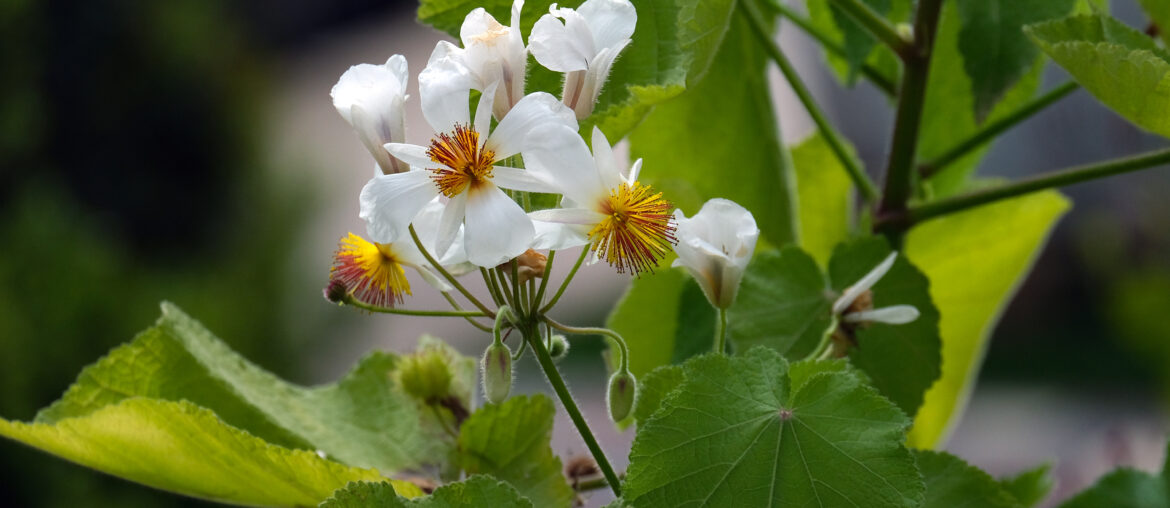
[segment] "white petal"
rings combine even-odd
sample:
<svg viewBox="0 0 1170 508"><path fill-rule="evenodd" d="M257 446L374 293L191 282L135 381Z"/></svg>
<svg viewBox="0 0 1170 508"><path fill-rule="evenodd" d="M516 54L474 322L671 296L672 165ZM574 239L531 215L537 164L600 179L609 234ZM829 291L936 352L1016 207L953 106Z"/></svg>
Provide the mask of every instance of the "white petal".
<svg viewBox="0 0 1170 508"><path fill-rule="evenodd" d="M415 268L422 277L424 281L436 289L442 292L447 292L455 289L447 283L444 279L427 267L423 266L416 266Z"/></svg>
<svg viewBox="0 0 1170 508"><path fill-rule="evenodd" d="M579 206L592 207L609 193L609 188L600 177L588 148L575 129L559 125L533 131L528 137L523 155L528 171L532 171L555 184L558 189L557 193L563 194Z"/></svg>
<svg viewBox="0 0 1170 508"><path fill-rule="evenodd" d="M492 117L493 105L496 100L496 92L500 83L497 81L488 85L481 95L478 103L474 119L474 130L480 134L489 132Z"/></svg>
<svg viewBox="0 0 1170 508"><path fill-rule="evenodd" d="M589 226L540 221L534 219L535 237L531 248L539 250L559 250L579 246L588 243L588 236Z"/></svg>
<svg viewBox="0 0 1170 508"><path fill-rule="evenodd" d="M538 221L558 223L587 226L591 228L603 220L605 215L592 210L577 208L557 208L536 211L529 214L529 216Z"/></svg>
<svg viewBox="0 0 1170 508"><path fill-rule="evenodd" d="M688 220L679 209L674 212L678 242L675 248L678 257L673 266L685 266L700 284L711 303L719 308L727 308L734 300L746 266L754 250L759 231L750 212L732 201L718 198L707 201L696 215Z"/></svg>
<svg viewBox="0 0 1170 508"><path fill-rule="evenodd" d="M617 160L610 144L602 131L595 124L592 134L592 139L593 157L595 161L596 170L604 187L608 189L617 188L622 182L618 167Z"/></svg>
<svg viewBox="0 0 1170 508"><path fill-rule="evenodd" d="M471 89L477 87L478 82L466 66L458 59L459 53L450 49L440 50L437 46L435 53L443 53L447 55L433 59L418 76L420 100L424 116L435 132L451 132L455 125L468 125L470 120L469 99ZM443 41L439 45L450 44Z"/></svg>
<svg viewBox="0 0 1170 508"><path fill-rule="evenodd" d="M630 39L636 27L637 13L635 8L629 0L588 0L578 7L577 12L585 19L597 49L610 48L619 44L624 40Z"/></svg>
<svg viewBox="0 0 1170 508"><path fill-rule="evenodd" d="M856 283L846 289L843 293L834 303L832 309L834 314L838 314L846 309L863 293L873 287L889 270L893 265L897 256L897 252L892 252L880 263L872 270L864 276Z"/></svg>
<svg viewBox="0 0 1170 508"><path fill-rule="evenodd" d="M492 168L493 175L492 180L498 187L528 192L560 194L559 188L535 171L497 165Z"/></svg>
<svg viewBox="0 0 1170 508"><path fill-rule="evenodd" d="M400 54L395 54L390 57L384 65L389 70L397 77L399 86L403 92L406 92L409 73L408 72L408 63L405 57Z"/></svg>
<svg viewBox="0 0 1170 508"><path fill-rule="evenodd" d="M613 48L607 48L598 53L591 62L584 78L580 95L575 104L574 109L576 115L579 119L587 117L591 114L608 78L612 65L626 44L623 44Z"/></svg>
<svg viewBox="0 0 1170 508"><path fill-rule="evenodd" d="M546 14L539 19L533 27L529 40L529 50L541 65L551 70L559 72L567 72L587 69L589 61L593 56L590 40L587 45L577 42L567 26L551 14Z"/></svg>
<svg viewBox="0 0 1170 508"><path fill-rule="evenodd" d="M557 125L564 125L575 131L579 128L574 113L549 93L537 92L522 98L499 123L489 137L485 146L494 152L497 161L520 152L524 148L527 135L535 129L547 129Z"/></svg>
<svg viewBox="0 0 1170 508"><path fill-rule="evenodd" d="M401 55L395 55L384 65L361 64L350 67L339 79L330 92L335 108L347 122L353 123L350 113L353 105L357 104L374 114L382 114L393 99L404 97L406 88L403 84L407 76L405 60Z"/></svg>
<svg viewBox="0 0 1170 508"><path fill-rule="evenodd" d="M850 323L867 322L876 322L895 325L906 324L914 321L920 316L920 312L913 306L909 305L896 305L893 306L870 310L851 313L843 316L843 320Z"/></svg>
<svg viewBox="0 0 1170 508"><path fill-rule="evenodd" d="M389 126L368 115L360 105L354 104L351 108L350 118L352 119L353 126L363 144L374 158L380 169L380 174L388 174L402 172L409 169L408 165L391 156L383 145L394 140L401 143L402 139L389 139L396 137L405 137L401 135L395 136L395 130L399 133L404 133L403 116L398 117L400 121L397 126Z"/></svg>
<svg viewBox="0 0 1170 508"><path fill-rule="evenodd" d="M484 8L480 7L469 12L465 17L460 29L460 38L465 48L484 42L485 34L491 34L499 31L505 27L501 24L489 13Z"/></svg>
<svg viewBox="0 0 1170 508"><path fill-rule="evenodd" d="M367 183L360 194L360 217L367 222L367 232L372 240L379 243L391 243L408 235L407 228L418 213L430 200L438 194L438 190L429 177L429 172L420 170L388 175L377 176Z"/></svg>
<svg viewBox="0 0 1170 508"><path fill-rule="evenodd" d="M467 193L462 193L449 200L443 210L437 231L436 241L432 255L437 258L443 257L450 249L464 221L467 198Z"/></svg>
<svg viewBox="0 0 1170 508"><path fill-rule="evenodd" d="M628 174L625 178L625 181L632 185L634 182L638 181L642 167L643 161L642 159L638 159L633 163L629 169Z"/></svg>
<svg viewBox="0 0 1170 508"><path fill-rule="evenodd" d="M383 146L390 154L413 167L435 169L446 168L442 164L434 162L427 153L428 148L417 145L400 143L388 143Z"/></svg>
<svg viewBox="0 0 1170 508"><path fill-rule="evenodd" d="M518 205L490 182L469 190L465 221L465 248L471 263L483 267L493 267L519 255L529 248L535 235L534 227L531 220Z"/></svg>

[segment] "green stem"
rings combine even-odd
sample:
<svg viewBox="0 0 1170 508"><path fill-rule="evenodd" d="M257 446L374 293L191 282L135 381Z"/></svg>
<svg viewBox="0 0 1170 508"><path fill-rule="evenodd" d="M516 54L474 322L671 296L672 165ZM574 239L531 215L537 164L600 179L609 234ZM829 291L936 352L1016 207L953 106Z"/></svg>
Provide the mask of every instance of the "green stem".
<svg viewBox="0 0 1170 508"><path fill-rule="evenodd" d="M607 479L603 477L601 478L597 478L581 481L574 484L574 491L581 492L605 488L609 483Z"/></svg>
<svg viewBox="0 0 1170 508"><path fill-rule="evenodd" d="M903 37L891 23L882 15L859 0L828 0L850 16L874 36L878 40L885 44L904 60L911 57L915 50L915 44Z"/></svg>
<svg viewBox="0 0 1170 508"><path fill-rule="evenodd" d="M456 311L463 311L462 307L457 302L447 291L440 291L440 293ZM483 331L490 331L489 327L476 321L471 317L465 317L466 320L475 327Z"/></svg>
<svg viewBox="0 0 1170 508"><path fill-rule="evenodd" d="M915 224L937 217L958 212L997 201L1038 191L1150 168L1170 163L1170 149L1163 149L1131 157L1082 166L1038 176L997 187L937 201L910 208L902 213L884 217L874 226L883 230L905 231Z"/></svg>
<svg viewBox="0 0 1170 508"><path fill-rule="evenodd" d="M510 263L511 277L512 300L514 303L514 307L522 314L526 314L526 309L523 308L520 290L521 285L518 278L518 263L516 259L512 259Z"/></svg>
<svg viewBox="0 0 1170 508"><path fill-rule="evenodd" d="M494 280L487 268L479 267L480 271L486 286L493 301L497 307L505 303L498 291L498 288L495 284Z"/></svg>
<svg viewBox="0 0 1170 508"><path fill-rule="evenodd" d="M628 371L628 347L624 339L615 331L607 328L591 327L575 327L562 324L546 316L543 320L554 328L570 334L585 335L598 335L607 336L613 339L618 345L621 357L619 361L619 366L618 371Z"/></svg>
<svg viewBox="0 0 1170 508"><path fill-rule="evenodd" d="M535 301L534 308L540 307L543 303L543 299L547 286L549 280L551 276L553 264L556 252L555 250L549 250L544 271L538 290L534 299Z"/></svg>
<svg viewBox="0 0 1170 508"><path fill-rule="evenodd" d="M720 355L725 354L726 348L726 336L727 320L726 309L721 308L717 308L718 318L716 325L714 351L715 353Z"/></svg>
<svg viewBox="0 0 1170 508"><path fill-rule="evenodd" d="M782 0L768 0L768 5L774 9L782 16L788 19L795 25L815 40L826 50L840 56L845 56L845 48L815 26L808 20L783 3ZM859 69L862 75L868 79L880 90L890 97L895 96L897 89L897 84L875 67L867 63L862 63Z"/></svg>
<svg viewBox="0 0 1170 508"><path fill-rule="evenodd" d="M911 194L915 160L934 39L943 0L920 0L915 22L915 50L904 56L905 69L902 88L899 95L893 138L880 211L887 212L904 210Z"/></svg>
<svg viewBox="0 0 1170 508"><path fill-rule="evenodd" d="M351 295L347 295L342 302L345 305L349 305L366 311L379 313L418 316L445 317L488 317L491 315L478 311L467 311L463 310L451 311L418 310L408 309L389 308L371 305L358 300Z"/></svg>
<svg viewBox="0 0 1170 508"><path fill-rule="evenodd" d="M575 402L558 370L555 366L548 351L543 342L536 333L525 333L525 339L529 341L535 353L537 360L554 390L609 484L616 497L621 495L620 480L610 464Z"/></svg>
<svg viewBox="0 0 1170 508"><path fill-rule="evenodd" d="M994 139L999 135L1067 96L1081 87L1075 82L1069 81L1036 98L1004 117L988 123L968 138L946 151L941 155L919 166L919 171L922 178L929 178L975 149Z"/></svg>
<svg viewBox="0 0 1170 508"><path fill-rule="evenodd" d="M807 361L820 359L826 352L831 350L832 338L833 332L838 328L838 322L836 316L833 315L829 330L821 339L817 346L808 354L801 361Z"/></svg>
<svg viewBox="0 0 1170 508"><path fill-rule="evenodd" d="M503 327L505 321L515 322L515 315L511 308L507 306L501 306L495 316L494 326L492 330L493 336L493 346L500 345L504 345L501 336L501 330Z"/></svg>
<svg viewBox="0 0 1170 508"><path fill-rule="evenodd" d="M466 298L486 315L494 315L489 309L477 299L450 274L428 251L422 244L412 223L409 227L410 234L415 244L428 262L454 287Z"/></svg>
<svg viewBox="0 0 1170 508"><path fill-rule="evenodd" d="M502 269L497 266L494 270L496 274L496 278L500 285L500 291L508 305L514 308L518 308L518 303L512 299L512 293L506 289L507 277Z"/></svg>
<svg viewBox="0 0 1170 508"><path fill-rule="evenodd" d="M842 164L867 202L875 200L878 195L876 187L847 148L840 134L833 128L790 62L773 39L761 14L749 1L740 1L739 5L744 11L754 32L771 58L775 62L822 135L832 151Z"/></svg>
<svg viewBox="0 0 1170 508"><path fill-rule="evenodd" d="M546 305L539 310L539 314L543 315L553 308L564 292L580 267L586 256L589 252L590 244L585 244L580 255L553 297ZM546 269L546 277L549 275Z"/></svg>

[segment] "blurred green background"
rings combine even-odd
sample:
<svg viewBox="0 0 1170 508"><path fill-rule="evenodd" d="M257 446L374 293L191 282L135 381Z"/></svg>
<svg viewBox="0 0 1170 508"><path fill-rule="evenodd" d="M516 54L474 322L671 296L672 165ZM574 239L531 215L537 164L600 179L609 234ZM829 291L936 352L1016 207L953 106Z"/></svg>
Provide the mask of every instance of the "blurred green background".
<svg viewBox="0 0 1170 508"><path fill-rule="evenodd" d="M323 369L310 366L319 352L339 345L357 318L323 305L319 316L308 319L291 310L316 303L333 245L317 245L312 256L296 256L308 220L326 209L356 206L325 201L300 171L321 168L275 167L263 151L274 128L263 115L281 86L279 70L321 39L366 24L371 16L414 16L412 2L360 0L317 1L137 0L0 0L0 416L26 421L59 396L82 368L154 321L161 299L175 302L251 360L297 383L320 382ZM1170 180L1165 169L1072 188L1077 207L1062 223L996 334L982 379L994 383L1059 385L1065 389L1136 394L1138 402L1170 394L1170 213ZM1081 92L1009 134L982 166L984 175L1021 176L1003 168L1020 168L1029 173L1131 153L1165 144L1121 122ZM10 506L191 506L204 504L106 477L7 441L0 443L0 499ZM888 136L889 106L870 89L842 91L833 83L806 43L803 68L870 167L881 167ZM1117 1L1114 12L1135 26L1145 22L1130 1ZM589 346L577 350L581 362L599 363ZM353 61L333 62L329 83ZM309 95L328 108L327 86ZM580 310L600 320L605 310ZM380 56L396 48L372 48ZM351 350L371 347L349 341Z"/></svg>

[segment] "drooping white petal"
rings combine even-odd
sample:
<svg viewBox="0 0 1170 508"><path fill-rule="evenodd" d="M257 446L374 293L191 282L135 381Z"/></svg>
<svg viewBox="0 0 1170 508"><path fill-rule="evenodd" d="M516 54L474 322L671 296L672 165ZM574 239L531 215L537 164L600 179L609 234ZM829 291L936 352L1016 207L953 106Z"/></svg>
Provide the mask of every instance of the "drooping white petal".
<svg viewBox="0 0 1170 508"><path fill-rule="evenodd" d="M718 308L727 308L733 303L744 272L754 250L759 234L759 230L750 212L732 201L718 198L707 201L694 217L688 219L679 210L675 211L676 233L678 243L675 248L678 257L672 266L684 266L698 282L711 303Z"/></svg>
<svg viewBox="0 0 1170 508"><path fill-rule="evenodd" d="M407 166L389 156L383 147L386 142L401 142L405 140L404 106L407 96L405 82L408 74L406 60L400 55L394 55L383 65L360 64L352 67L344 73L331 91L334 106L345 120L354 128L362 142L378 162L382 172L387 174L408 170Z"/></svg>
<svg viewBox="0 0 1170 508"><path fill-rule="evenodd" d="M535 237L531 248L539 250L559 250L579 246L588 243L588 234L590 226L534 220Z"/></svg>
<svg viewBox="0 0 1170 508"><path fill-rule="evenodd" d="M360 195L360 217L367 222L367 233L373 241L380 243L390 243L407 236L407 228L421 209L438 194L438 190L429 177L429 172L422 170L413 170L402 173L378 176L370 180L364 187Z"/></svg>
<svg viewBox="0 0 1170 508"><path fill-rule="evenodd" d="M564 195L580 206L592 206L607 195L609 187L600 177L592 155L576 130L562 125L535 130L529 134L523 154L528 170L538 174L543 178L556 184L556 192Z"/></svg>
<svg viewBox="0 0 1170 508"><path fill-rule="evenodd" d="M560 193L559 187L550 182L535 171L497 165L492 168L493 175L492 182L502 188L529 192L546 193Z"/></svg>
<svg viewBox="0 0 1170 508"><path fill-rule="evenodd" d="M558 125L568 126L576 132L578 125L574 113L549 93L537 92L526 96L518 102L498 124L485 143L485 147L494 152L497 161L521 152L528 136L535 129L548 129Z"/></svg>
<svg viewBox="0 0 1170 508"><path fill-rule="evenodd" d="M467 193L462 193L450 199L443 210L437 229L434 256L441 257L450 249L455 240L464 219L467 199Z"/></svg>
<svg viewBox="0 0 1170 508"><path fill-rule="evenodd" d="M598 49L615 47L621 45L632 37L635 30L637 19L637 13L635 8L629 0L588 0L577 8L577 12L584 18L591 33L594 43Z"/></svg>
<svg viewBox="0 0 1170 508"><path fill-rule="evenodd" d="M848 308L859 296L867 291L883 277L893 265L897 256L897 252L891 252L884 260L852 286L848 287L834 303L832 308L833 314L839 314Z"/></svg>
<svg viewBox="0 0 1170 508"><path fill-rule="evenodd" d="M383 146L390 154L413 167L419 168L436 169L446 167L441 164L433 161L427 153L428 148L417 145L401 143L388 143Z"/></svg>
<svg viewBox="0 0 1170 508"><path fill-rule="evenodd" d="M529 51L542 66L557 72L566 72L588 69L588 63L595 53L591 35L580 16L571 10L565 8L576 20L569 26L561 21L552 13L543 15L535 24L529 37Z"/></svg>
<svg viewBox="0 0 1170 508"><path fill-rule="evenodd" d="M470 89L477 87L477 79L462 61L462 52L456 48L447 47L451 44L441 40L432 54L431 60L418 77L420 100L424 116L435 132L448 132L453 130L455 125L468 125L470 117L469 108Z"/></svg>
<svg viewBox="0 0 1170 508"><path fill-rule="evenodd" d="M535 233L533 223L520 207L498 188L490 182L486 182L469 190L467 201L465 219L465 248L470 262L480 267L492 267L520 255L531 246Z"/></svg>
<svg viewBox="0 0 1170 508"><path fill-rule="evenodd" d="M916 307L909 305L897 305L893 306L851 313L843 316L843 320L850 323L869 322L875 322L896 325L904 324L912 322L920 316L920 313Z"/></svg>

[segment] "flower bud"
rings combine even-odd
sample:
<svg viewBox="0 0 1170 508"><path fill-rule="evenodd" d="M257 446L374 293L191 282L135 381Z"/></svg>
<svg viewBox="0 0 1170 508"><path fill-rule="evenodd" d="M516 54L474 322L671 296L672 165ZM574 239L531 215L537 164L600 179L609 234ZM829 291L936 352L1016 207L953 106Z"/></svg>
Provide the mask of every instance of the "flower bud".
<svg viewBox="0 0 1170 508"><path fill-rule="evenodd" d="M513 381L512 377L511 352L504 344L497 342L488 347L482 359L482 379L485 398L490 403L501 403L507 398Z"/></svg>
<svg viewBox="0 0 1170 508"><path fill-rule="evenodd" d="M607 402L611 420L616 423L625 420L631 413L635 403L636 383L634 376L627 371L619 371L610 377L607 396Z"/></svg>
<svg viewBox="0 0 1170 508"><path fill-rule="evenodd" d="M566 337L558 334L556 335L552 335L549 351L551 357L554 361L558 361L567 356L569 349L569 344Z"/></svg>
<svg viewBox="0 0 1170 508"><path fill-rule="evenodd" d="M543 278L547 261L547 256L529 248L527 251L515 258L517 265L517 275L520 283L527 283L529 279L538 278ZM498 267L510 273L511 261L500 264Z"/></svg>
<svg viewBox="0 0 1170 508"><path fill-rule="evenodd" d="M738 291L741 280L754 251L760 232L752 214L740 205L725 199L716 198L707 201L693 217L687 219L679 209L675 211L678 243L675 249L678 256L672 266L685 267L699 285L710 302L716 308L725 309L731 306Z"/></svg>
<svg viewBox="0 0 1170 508"><path fill-rule="evenodd" d="M452 380L452 375L446 359L440 351L433 349L428 349L405 357L398 371L399 382L405 391L411 396L428 404L436 404L449 397Z"/></svg>

